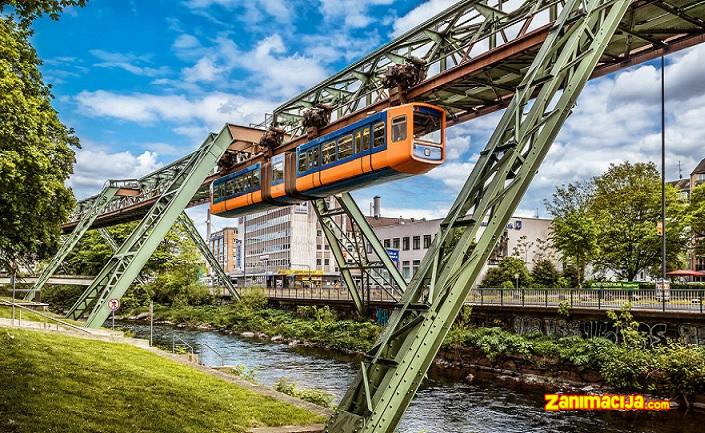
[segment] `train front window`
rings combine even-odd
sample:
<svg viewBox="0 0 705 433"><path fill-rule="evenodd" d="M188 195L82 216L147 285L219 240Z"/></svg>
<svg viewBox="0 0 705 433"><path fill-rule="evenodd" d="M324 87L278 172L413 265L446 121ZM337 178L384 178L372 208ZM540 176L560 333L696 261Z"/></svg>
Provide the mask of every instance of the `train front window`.
<svg viewBox="0 0 705 433"><path fill-rule="evenodd" d="M392 119L392 141L396 142L405 140L407 136L407 127L406 114Z"/></svg>
<svg viewBox="0 0 705 433"><path fill-rule="evenodd" d="M308 168L308 163L307 152L302 150L299 154L298 163L298 171L301 172L305 172Z"/></svg>
<svg viewBox="0 0 705 433"><path fill-rule="evenodd" d="M374 140L373 147L377 148L383 146L385 142L385 133L384 122L379 122L381 123L376 123L373 127L374 136Z"/></svg>
<svg viewBox="0 0 705 433"><path fill-rule="evenodd" d="M272 178L271 180L273 185L280 181L284 179L284 161L282 155L277 155L272 158Z"/></svg>
<svg viewBox="0 0 705 433"><path fill-rule="evenodd" d="M414 112L414 136L415 140L421 141L434 144L441 144L441 132L442 120L439 113L430 114L418 112Z"/></svg>
<svg viewBox="0 0 705 433"><path fill-rule="evenodd" d="M335 141L331 141L322 145L322 164L325 165L332 162L336 161L336 145Z"/></svg>

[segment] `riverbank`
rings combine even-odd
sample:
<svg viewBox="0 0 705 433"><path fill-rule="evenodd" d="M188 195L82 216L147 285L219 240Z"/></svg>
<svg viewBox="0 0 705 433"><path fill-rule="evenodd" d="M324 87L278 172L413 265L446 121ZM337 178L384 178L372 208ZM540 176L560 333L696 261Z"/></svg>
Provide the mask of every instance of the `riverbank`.
<svg viewBox="0 0 705 433"><path fill-rule="evenodd" d="M162 432L243 432L253 428L292 425L307 425L323 422L324 416L280 400L224 378L219 378L200 369L131 345L112 343L37 331L3 328L0 332L0 345L2 352L0 363L0 430L15 433L46 431L74 432L93 431L123 433L139 431Z"/></svg>
<svg viewBox="0 0 705 433"><path fill-rule="evenodd" d="M614 343L602 338L585 339L574 337L555 339L539 335L520 336L497 328L482 328L468 325L467 317L454 325L435 361L437 370L450 369L462 380L471 380L476 375L489 375L495 380L553 390L594 390L649 393L674 400L686 406L705 407L705 348L674 343L656 348ZM335 314L326 308L302 307L295 311L270 310L259 300L246 299L242 303L226 306L155 308L155 320L172 325L214 330L250 338L359 354L370 348L381 330L381 326L368 322L336 319ZM132 317L138 319L147 317L142 314Z"/></svg>

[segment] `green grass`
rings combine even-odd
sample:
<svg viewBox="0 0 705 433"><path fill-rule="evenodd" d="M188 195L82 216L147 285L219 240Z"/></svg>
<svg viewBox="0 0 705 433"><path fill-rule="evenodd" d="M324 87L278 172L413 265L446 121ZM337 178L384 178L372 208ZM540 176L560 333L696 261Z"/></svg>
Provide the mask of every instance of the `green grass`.
<svg viewBox="0 0 705 433"><path fill-rule="evenodd" d="M305 410L256 393L142 349L127 345L101 342L47 333L0 328L0 432L104 432L108 433L163 432L237 432L258 426L303 425L322 421L321 417Z"/></svg>
<svg viewBox="0 0 705 433"><path fill-rule="evenodd" d="M22 310L22 320L35 321L40 322L44 322L44 318L37 314L26 310ZM12 318L12 307L4 306L0 306L0 318ZM15 318L17 319L19 318L20 310L19 308L15 308Z"/></svg>

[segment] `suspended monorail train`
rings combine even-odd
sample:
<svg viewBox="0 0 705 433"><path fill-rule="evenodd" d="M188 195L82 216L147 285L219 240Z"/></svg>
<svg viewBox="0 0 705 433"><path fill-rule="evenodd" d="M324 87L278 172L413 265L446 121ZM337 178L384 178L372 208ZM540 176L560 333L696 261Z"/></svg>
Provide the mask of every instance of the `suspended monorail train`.
<svg viewBox="0 0 705 433"><path fill-rule="evenodd" d="M273 156L269 161L255 163L248 167L215 180L211 185L211 214L223 217L233 217L277 206L284 206L329 196L338 193L427 172L445 161L445 111L440 108L426 103L411 103L385 109L338 130L321 136L299 146L294 150Z"/></svg>

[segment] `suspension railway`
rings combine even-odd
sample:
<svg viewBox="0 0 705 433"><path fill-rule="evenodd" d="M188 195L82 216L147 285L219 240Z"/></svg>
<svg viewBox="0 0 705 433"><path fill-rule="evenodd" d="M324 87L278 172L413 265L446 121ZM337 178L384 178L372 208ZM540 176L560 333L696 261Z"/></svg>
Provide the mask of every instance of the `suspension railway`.
<svg viewBox="0 0 705 433"><path fill-rule="evenodd" d="M72 220L62 227L69 236L45 274L49 276L85 231L132 220L141 221L123 245L115 245L115 254L70 310L72 318L86 318L86 327L101 326L108 316L107 299L121 297L171 226L178 221L195 231L183 212L184 208L210 202L214 213L232 215L298 200L311 200L352 298L359 307L363 291L351 277L351 270L385 269L400 288L389 321L378 341L361 362L358 375L325 428L329 432L377 432L392 433L416 391L492 249L537 171L588 80L698 44L705 40L705 0L585 0L543 1L468 0L459 2L315 86L279 106L258 126L226 125L220 132L210 134L196 152L140 179L108 182L100 195L79 202ZM347 191L385 178L384 170L392 170L390 178L425 172L444 159L443 141L416 137L408 116L405 139L394 141L394 111L416 112L416 106L438 111L443 122L436 131L503 109L504 113L457 197L419 269L408 284L402 280ZM347 245L355 245L335 223L334 216L345 212L358 227L354 240L363 239L371 246L376 258L360 250L343 252ZM375 151L376 122L384 117L384 155ZM335 193L338 207L332 209L320 197ZM324 157L329 142L335 142L335 162ZM428 146L417 155L414 145ZM393 147L397 141L404 143L403 151ZM354 172L343 168L352 161ZM406 164L393 161L398 155Z"/></svg>

